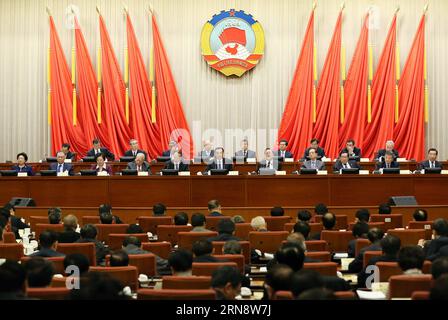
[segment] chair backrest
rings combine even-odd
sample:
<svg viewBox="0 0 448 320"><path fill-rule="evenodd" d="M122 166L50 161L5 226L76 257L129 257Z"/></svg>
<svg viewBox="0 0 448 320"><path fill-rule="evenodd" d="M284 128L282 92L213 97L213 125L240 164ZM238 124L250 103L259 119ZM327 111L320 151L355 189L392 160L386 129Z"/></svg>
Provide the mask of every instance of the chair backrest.
<svg viewBox="0 0 448 320"><path fill-rule="evenodd" d="M47 257L43 259L45 259L52 262L55 272L55 274L60 274L64 275L65 274L64 261L65 257L61 256L63 257ZM33 257L25 256L20 259L22 265L31 259Z"/></svg>
<svg viewBox="0 0 448 320"><path fill-rule="evenodd" d="M224 262L234 262L237 264L238 268L243 275L245 272L245 259L243 255L231 254L224 254L220 255L214 255L212 256Z"/></svg>
<svg viewBox="0 0 448 320"><path fill-rule="evenodd" d="M224 219L228 220L228 219L232 218L228 216L207 216L206 219L206 229L207 229L211 231L217 231L217 226L220 221Z"/></svg>
<svg viewBox="0 0 448 320"><path fill-rule="evenodd" d="M269 231L265 232L249 232L249 238L250 244L252 249L257 249L263 252L271 253L275 253L279 248L284 240L286 240L288 233L287 231Z"/></svg>
<svg viewBox="0 0 448 320"><path fill-rule="evenodd" d="M187 225L180 226L172 225L158 225L157 227L157 231L158 241L165 241L170 242L173 246L178 244L178 232L187 232L192 230L192 227Z"/></svg>
<svg viewBox="0 0 448 320"><path fill-rule="evenodd" d="M431 289L432 279L432 275L399 275L390 277L389 282L389 298L407 298L411 297L414 291L428 291Z"/></svg>
<svg viewBox="0 0 448 320"><path fill-rule="evenodd" d="M206 239L217 236L218 234L219 233L213 231L211 232L193 232L189 231L191 232L178 232L178 247L183 249L190 250L191 250L194 243L199 240Z"/></svg>
<svg viewBox="0 0 448 320"><path fill-rule="evenodd" d="M102 241L108 243L109 241L109 234L124 234L128 228L130 224L95 224L95 228L96 227L98 232L97 235L97 240Z"/></svg>
<svg viewBox="0 0 448 320"><path fill-rule="evenodd" d="M143 243L148 241L148 237L146 233L138 234L127 234L125 233L121 234L116 233L118 234L111 233L113 234L109 234L108 238L108 242L107 242L109 249L113 250L117 250L122 248L122 245L125 238L129 236L132 236L137 238Z"/></svg>
<svg viewBox="0 0 448 320"><path fill-rule="evenodd" d="M0 258L9 260L18 261L24 256L24 249L22 244L18 243L0 243Z"/></svg>
<svg viewBox="0 0 448 320"><path fill-rule="evenodd" d="M251 251L250 242L248 241L238 241L240 245L242 250L241 254L244 256L246 265L251 263ZM213 241L212 243L214 250L213 254L216 255L223 255L223 247L225 243L225 241Z"/></svg>
<svg viewBox="0 0 448 320"><path fill-rule="evenodd" d="M152 234L156 234L158 224L159 225L169 225L173 224L173 218L170 216L141 216L137 218L138 220L139 226L142 228L144 232L151 232Z"/></svg>
<svg viewBox="0 0 448 320"><path fill-rule="evenodd" d="M350 291L335 291L334 294L338 300L355 300L357 297L355 293L356 292Z"/></svg>
<svg viewBox="0 0 448 320"><path fill-rule="evenodd" d="M209 289L211 286L211 276L188 276L184 277L180 276L163 276L162 279L162 289L167 289L188 290L186 289L200 290Z"/></svg>
<svg viewBox="0 0 448 320"><path fill-rule="evenodd" d="M35 238L38 239L39 239L40 234L45 231L50 230L56 232L63 232L64 228L63 224L57 224L41 223L43 224L37 223L33 231L35 232Z"/></svg>
<svg viewBox="0 0 448 320"><path fill-rule="evenodd" d="M324 240L307 240L306 242L305 240L306 247L308 252L315 251L326 251L328 246L326 241Z"/></svg>
<svg viewBox="0 0 448 320"><path fill-rule="evenodd" d="M62 276L64 277L53 277L50 287L57 288L65 288L67 287L67 283L68 277L66 276ZM80 281L80 278L75 277L71 276L69 280L69 282L72 286L75 282L76 281Z"/></svg>
<svg viewBox="0 0 448 320"><path fill-rule="evenodd" d="M26 295L31 298L35 298L43 300L63 300L69 295L70 291L68 288L64 287L47 287L43 288L27 288L26 291Z"/></svg>
<svg viewBox="0 0 448 320"><path fill-rule="evenodd" d="M95 244L93 243L58 243L57 247L57 251L66 255L72 254L75 253L84 254L88 259L91 267L96 265L96 251Z"/></svg>
<svg viewBox="0 0 448 320"><path fill-rule="evenodd" d="M252 227L250 223L236 223L235 226L235 236L243 240L248 240L249 234L249 232L253 231Z"/></svg>
<svg viewBox="0 0 448 320"><path fill-rule="evenodd" d="M32 231L33 229L34 231L36 224L44 224L49 223L49 219L47 215L43 216L30 216L28 220L29 221L29 225Z"/></svg>
<svg viewBox="0 0 448 320"><path fill-rule="evenodd" d="M81 225L92 224L97 225L95 224L100 224L101 222L99 215L95 216L82 216L81 219Z"/></svg>
<svg viewBox="0 0 448 320"><path fill-rule="evenodd" d="M17 243L16 240L16 238L14 232L3 232L3 243Z"/></svg>
<svg viewBox="0 0 448 320"><path fill-rule="evenodd" d="M336 276L337 274L337 263L333 262L318 262L316 263L304 263L304 269L313 270L321 274L321 275L332 276Z"/></svg>
<svg viewBox="0 0 448 320"><path fill-rule="evenodd" d="M192 275L199 276L211 276L214 270L224 266L229 266L238 269L238 267L237 263L233 262L225 262L205 263L198 263L194 262L192 268Z"/></svg>
<svg viewBox="0 0 448 320"><path fill-rule="evenodd" d="M372 257L379 256L383 255L382 254L382 251L364 251L363 258L363 267L365 268Z"/></svg>
<svg viewBox="0 0 448 320"><path fill-rule="evenodd" d="M97 272L108 273L112 277L120 281L122 285L130 287L132 291L137 291L139 287L138 276L138 269L134 266L126 266L124 267L90 267L89 272Z"/></svg>
<svg viewBox="0 0 448 320"><path fill-rule="evenodd" d="M430 240L432 237L432 227L433 221L410 221L408 225L408 228L411 229L421 229L425 230L425 238L426 240Z"/></svg>
<svg viewBox="0 0 448 320"><path fill-rule="evenodd" d="M150 252L164 259L168 259L169 255L172 251L172 247L171 243L167 242L144 242L146 243L142 243L142 249Z"/></svg>
<svg viewBox="0 0 448 320"><path fill-rule="evenodd" d="M399 238L400 238L402 247L407 246L417 245L420 239L425 239L426 234L424 229L409 229L405 230L388 230L387 233L391 235L393 235Z"/></svg>
<svg viewBox="0 0 448 320"><path fill-rule="evenodd" d="M336 219L336 223L334 229L337 230L347 229L348 227L348 216L346 215L335 215ZM322 223L322 217L321 215L317 215L314 217L314 221L318 223Z"/></svg>
<svg viewBox="0 0 448 320"><path fill-rule="evenodd" d="M373 228L377 228L383 230L384 232L388 231L385 229L385 223L383 222L368 222L368 228L369 230ZM357 223L353 222L350 222L349 225L349 229L347 230L353 230L353 226Z"/></svg>
<svg viewBox="0 0 448 320"><path fill-rule="evenodd" d="M430 291L414 291L411 296L411 300L429 300L430 296Z"/></svg>
<svg viewBox="0 0 448 320"><path fill-rule="evenodd" d="M293 295L291 291L276 291L274 294L273 300L294 300Z"/></svg>
<svg viewBox="0 0 448 320"><path fill-rule="evenodd" d="M133 254L129 255L129 264L130 266L134 266L138 269L138 274L144 274L150 277L155 276L157 275L156 260L156 256L153 254Z"/></svg>
<svg viewBox="0 0 448 320"><path fill-rule="evenodd" d="M385 224L384 228L385 231L391 229L398 228L402 228L403 226L403 218L402 214L374 214L370 216L370 221L373 222L384 222Z"/></svg>
<svg viewBox="0 0 448 320"><path fill-rule="evenodd" d="M372 243L367 239L361 238L357 238L355 244L355 256L360 255L358 254L362 251L360 250L370 245Z"/></svg>
<svg viewBox="0 0 448 320"><path fill-rule="evenodd" d="M263 216L266 222L268 231L284 231L285 229L285 224L290 222L291 220L291 216Z"/></svg>
<svg viewBox="0 0 448 320"><path fill-rule="evenodd" d="M397 262L377 262L376 265L378 267L379 271L380 282L388 282L391 276L400 275L402 274L402 271Z"/></svg>
<svg viewBox="0 0 448 320"><path fill-rule="evenodd" d="M215 291L211 289L199 290L186 290L164 289L160 290L148 289L139 289L137 295L137 299L142 300L215 300L216 296Z"/></svg>
<svg viewBox="0 0 448 320"><path fill-rule="evenodd" d="M341 231L323 230L321 233L321 240L325 240L328 244L329 248L329 251L334 252L347 252L348 247L348 243L354 238L351 231Z"/></svg>
<svg viewBox="0 0 448 320"><path fill-rule="evenodd" d="M314 259L319 260L322 262L330 262L331 260L331 253L327 251L317 251L309 252L307 251L305 255L310 258Z"/></svg>

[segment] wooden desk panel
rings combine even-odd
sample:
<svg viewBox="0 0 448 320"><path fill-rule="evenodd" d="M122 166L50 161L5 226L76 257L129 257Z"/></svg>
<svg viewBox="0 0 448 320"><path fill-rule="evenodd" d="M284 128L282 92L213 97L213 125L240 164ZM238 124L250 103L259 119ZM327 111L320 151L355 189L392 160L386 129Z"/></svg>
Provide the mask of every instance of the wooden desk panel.
<svg viewBox="0 0 448 320"><path fill-rule="evenodd" d="M207 206L208 201L214 199L218 199L222 206L239 206L242 204L246 205L246 176L198 176L194 177L191 177L191 206Z"/></svg>
<svg viewBox="0 0 448 320"><path fill-rule="evenodd" d="M448 204L448 180L446 176L436 175L416 175L414 178L414 190L417 203L430 205L431 204Z"/></svg>
<svg viewBox="0 0 448 320"><path fill-rule="evenodd" d="M28 177L0 177L0 203L2 206L10 201L12 197L28 197L29 193L29 188Z"/></svg>

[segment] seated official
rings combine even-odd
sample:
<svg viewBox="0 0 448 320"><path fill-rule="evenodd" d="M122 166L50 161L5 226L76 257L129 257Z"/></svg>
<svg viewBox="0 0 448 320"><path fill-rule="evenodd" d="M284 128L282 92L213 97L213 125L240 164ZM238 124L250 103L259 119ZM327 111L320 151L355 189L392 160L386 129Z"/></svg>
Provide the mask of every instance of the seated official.
<svg viewBox="0 0 448 320"><path fill-rule="evenodd" d="M193 243L192 247L192 251L194 255L194 257L193 262L198 263L215 263L221 261L216 258L212 256L213 250L213 246L211 242L204 239L201 239Z"/></svg>
<svg viewBox="0 0 448 320"><path fill-rule="evenodd" d="M106 148L105 147L101 147L101 143L99 139L94 139L92 142L93 146L94 147L87 152L87 156L93 157L97 155L98 154L104 154L107 160L111 161L115 160L115 155L112 153Z"/></svg>
<svg viewBox="0 0 448 320"><path fill-rule="evenodd" d="M420 170L422 170L428 168L439 168L443 169L443 165L438 160L437 162L438 150L434 148L430 148L428 151L427 156L427 160L424 161L419 164L420 166Z"/></svg>
<svg viewBox="0 0 448 320"><path fill-rule="evenodd" d="M266 168L273 169L277 171L281 170L282 165L281 162L279 162L277 158L274 158L274 154L272 150L270 148L266 148L264 153L265 157L264 159L260 161L257 165L257 171L258 173L260 168Z"/></svg>
<svg viewBox="0 0 448 320"><path fill-rule="evenodd" d="M233 168L233 164L231 160L223 157L224 155L224 148L220 147L219 147L215 149L214 153L214 157L211 161L207 166L205 171L208 172L213 169L225 169L231 171Z"/></svg>
<svg viewBox="0 0 448 320"><path fill-rule="evenodd" d="M379 161L382 161L384 158L387 151L392 152L395 161L398 157L399 159L399 154L397 150L394 149L394 142L390 140L386 142L386 148L384 149L380 149L377 153L375 159Z"/></svg>
<svg viewBox="0 0 448 320"><path fill-rule="evenodd" d="M60 151L64 152L65 156L66 154L66 159L68 159L74 161L75 161L76 156L75 153L71 152L70 149L70 144L66 143L65 142L62 146Z"/></svg>
<svg viewBox="0 0 448 320"><path fill-rule="evenodd" d="M73 168L72 164L66 163L65 162L66 157L65 154L61 151L57 153L57 162L55 163L51 163L49 167L50 170L56 170L57 173L61 173L68 172L68 175L73 176L74 174Z"/></svg>
<svg viewBox="0 0 448 320"><path fill-rule="evenodd" d="M242 240L234 235L235 233L235 223L229 219L223 219L218 222L217 226L218 236L213 237L206 239L210 242L217 241L228 241L233 240L238 241L242 241Z"/></svg>
<svg viewBox="0 0 448 320"><path fill-rule="evenodd" d="M333 167L333 171L338 172L343 169L357 168L360 169L360 167L357 162L353 160L349 160L349 157L347 152L342 152L339 158L335 163Z"/></svg>
<svg viewBox="0 0 448 320"><path fill-rule="evenodd" d="M27 173L28 176L33 176L34 174L33 170L31 166L27 165L28 157L26 153L22 152L17 155L17 164L11 167L13 168L10 168L18 173L24 172L22 173Z"/></svg>
<svg viewBox="0 0 448 320"><path fill-rule="evenodd" d="M244 159L251 158L256 158L256 152L248 149L248 141L247 139L243 139L241 143L241 150L235 152L235 157L244 157Z"/></svg>
<svg viewBox="0 0 448 320"><path fill-rule="evenodd" d="M293 158L293 154L289 151L287 150L288 142L287 140L283 139L281 141L280 139L278 146L278 150L274 151L274 156L278 157L282 157L283 159L288 158Z"/></svg>
<svg viewBox="0 0 448 320"><path fill-rule="evenodd" d="M189 171L189 166L186 160L183 159L180 151L175 151L177 152L174 152L171 160L167 161L165 165L165 169L173 169L179 171Z"/></svg>
<svg viewBox="0 0 448 320"><path fill-rule="evenodd" d="M221 205L218 200L211 200L208 202L208 206L209 216L223 216L222 212L222 208Z"/></svg>
<svg viewBox="0 0 448 320"><path fill-rule="evenodd" d="M351 273L356 273L360 272L363 268L363 262L364 252L369 251L382 251L380 242L384 235L384 231L378 228L373 228L368 231L367 236L368 240L369 240L371 244L361 249L360 251L353 261L349 265L347 270Z"/></svg>
<svg viewBox="0 0 448 320"><path fill-rule="evenodd" d="M172 157L174 153L175 152L180 150L179 146L178 146L177 142L172 140L172 141L169 142L169 145L168 150L163 151L162 156L164 157L168 157L172 158Z"/></svg>
<svg viewBox="0 0 448 320"><path fill-rule="evenodd" d="M376 170L379 170L385 168L398 168L400 167L398 162L395 161L393 152L389 151L388 150L385 154L385 155L383 158L384 160L380 162L378 162L376 166Z"/></svg>
<svg viewBox="0 0 448 320"><path fill-rule="evenodd" d="M59 233L58 240L59 243L73 243L77 241L80 237L80 234L76 231L78 227L78 222L76 216L72 215L68 215L63 218L64 231Z"/></svg>
<svg viewBox="0 0 448 320"><path fill-rule="evenodd" d="M139 172L149 172L150 175L151 173L150 164L146 161L145 160L145 156L143 153L138 153L134 161L129 163L128 162L127 169L136 170Z"/></svg>
<svg viewBox="0 0 448 320"><path fill-rule="evenodd" d="M106 172L109 176L112 175L112 170L111 166L107 165L107 164L105 161L105 155L101 154L99 154L95 156L96 160L96 166L95 164L91 166L91 170L95 170L97 172Z"/></svg>
<svg viewBox="0 0 448 320"><path fill-rule="evenodd" d="M312 148L311 147L308 151L309 160L304 161L301 168L310 169L325 170L326 168L325 163L322 161L317 159L318 155L316 149Z"/></svg>
<svg viewBox="0 0 448 320"><path fill-rule="evenodd" d="M428 221L428 214L427 210L419 208L420 209L416 209L413 214L413 221Z"/></svg>
<svg viewBox="0 0 448 320"><path fill-rule="evenodd" d="M346 147L345 148L341 150L340 154L345 153L345 152L348 153L349 158L361 158L362 152L361 154L361 149L355 146L355 142L353 139L349 139L346 143Z"/></svg>
<svg viewBox="0 0 448 320"><path fill-rule="evenodd" d="M139 148L138 140L134 139L131 139L130 142L130 149L125 152L124 155L124 156L129 157L133 157L135 158L138 153L143 153L145 156L145 160L147 160L147 153Z"/></svg>
<svg viewBox="0 0 448 320"><path fill-rule="evenodd" d="M317 155L317 159L321 160L321 159L325 157L325 152L323 148L319 147L319 140L315 138L313 138L310 142L310 147L305 150L304 154L303 159L310 160L309 152L312 148L313 149L316 151Z"/></svg>
<svg viewBox="0 0 448 320"><path fill-rule="evenodd" d="M65 256L65 254L56 251L57 246L58 242L58 234L52 231L45 231L40 234L39 238L39 242L40 250L31 254L30 256L33 257L56 257Z"/></svg>
<svg viewBox="0 0 448 320"><path fill-rule="evenodd" d="M198 153L198 157L200 157L202 162L208 163L214 156L214 151L212 148L212 144L208 140L204 141L203 150Z"/></svg>

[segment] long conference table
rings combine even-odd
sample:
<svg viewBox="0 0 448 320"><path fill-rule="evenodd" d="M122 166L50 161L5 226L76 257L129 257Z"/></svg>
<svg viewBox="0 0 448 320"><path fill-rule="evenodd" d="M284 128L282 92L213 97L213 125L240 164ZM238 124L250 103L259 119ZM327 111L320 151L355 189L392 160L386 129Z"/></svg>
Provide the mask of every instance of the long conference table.
<svg viewBox="0 0 448 320"><path fill-rule="evenodd" d="M312 206L321 201L331 206L373 206L386 201L392 196L415 196L419 205L448 205L448 175L421 175L405 174L383 175L302 175L262 176L242 174L237 176L121 176L99 177L93 176L47 177L42 176L26 177L0 177L0 203L6 203L13 197L33 198L37 206L94 207L106 202L116 207L148 207L160 201L171 207L204 207L210 199L217 199L226 207L258 207L279 205L284 206Z"/></svg>

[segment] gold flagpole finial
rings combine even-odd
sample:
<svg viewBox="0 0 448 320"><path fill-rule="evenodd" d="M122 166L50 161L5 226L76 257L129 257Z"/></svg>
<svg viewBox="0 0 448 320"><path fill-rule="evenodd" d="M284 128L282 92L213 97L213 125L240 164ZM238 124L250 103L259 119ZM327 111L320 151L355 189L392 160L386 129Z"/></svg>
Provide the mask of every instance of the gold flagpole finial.
<svg viewBox="0 0 448 320"><path fill-rule="evenodd" d="M395 11L395 15L396 14L400 11L400 7L398 4Z"/></svg>
<svg viewBox="0 0 448 320"><path fill-rule="evenodd" d="M50 16L52 16L51 12L48 6L47 5L46 10L47 14Z"/></svg>
<svg viewBox="0 0 448 320"><path fill-rule="evenodd" d="M428 11L429 3L426 3L426 4L423 11L424 13L425 15L427 11Z"/></svg>
<svg viewBox="0 0 448 320"><path fill-rule="evenodd" d="M317 2L315 1L314 0L312 10L314 11L315 10L317 6Z"/></svg>
<svg viewBox="0 0 448 320"><path fill-rule="evenodd" d="M128 13L128 6L127 8L126 4L122 3L124 12L127 16Z"/></svg>
<svg viewBox="0 0 448 320"><path fill-rule="evenodd" d="M344 1L341 5L341 11L345 9L345 3Z"/></svg>
<svg viewBox="0 0 448 320"><path fill-rule="evenodd" d="M100 10L98 6L96 6L96 10L99 16L100 15L101 17L101 13Z"/></svg>

